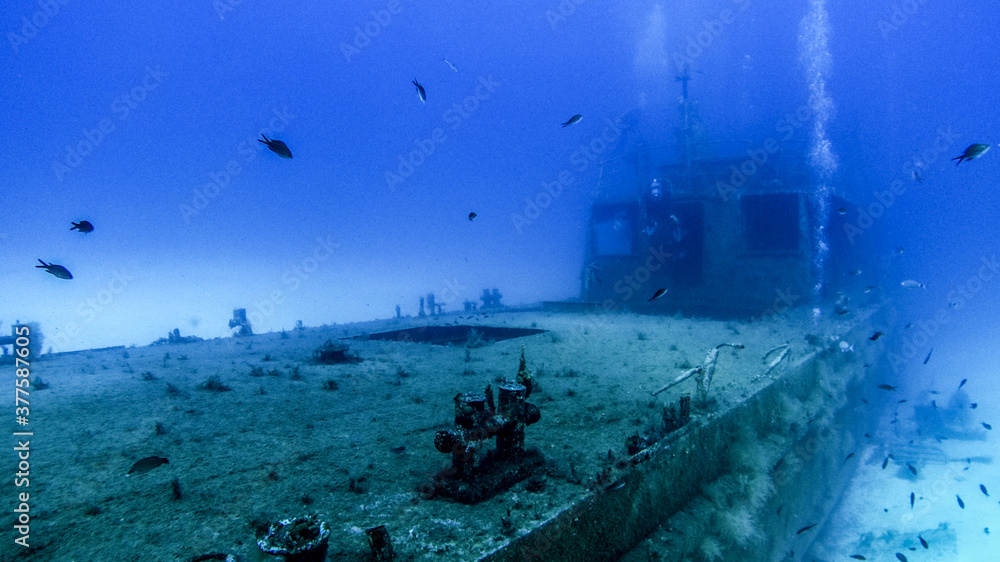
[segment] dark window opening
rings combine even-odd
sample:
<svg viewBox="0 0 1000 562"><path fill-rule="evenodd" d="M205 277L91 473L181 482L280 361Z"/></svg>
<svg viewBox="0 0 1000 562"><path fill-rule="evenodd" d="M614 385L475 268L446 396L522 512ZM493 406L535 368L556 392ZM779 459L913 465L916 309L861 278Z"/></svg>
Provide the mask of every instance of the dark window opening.
<svg viewBox="0 0 1000 562"><path fill-rule="evenodd" d="M743 231L747 250L753 252L796 252L800 250L800 207L798 194L775 194L745 195L741 198L741 209L743 220Z"/></svg>

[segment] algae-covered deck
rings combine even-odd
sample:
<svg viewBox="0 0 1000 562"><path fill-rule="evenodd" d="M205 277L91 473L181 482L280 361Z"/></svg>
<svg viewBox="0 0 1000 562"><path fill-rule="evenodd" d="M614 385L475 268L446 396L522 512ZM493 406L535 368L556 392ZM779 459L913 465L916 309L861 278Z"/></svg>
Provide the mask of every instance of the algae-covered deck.
<svg viewBox="0 0 1000 562"><path fill-rule="evenodd" d="M30 550L3 543L0 558L29 560L191 560L210 553L232 554L241 560L277 560L259 551L255 535L271 522L313 514L330 526L328 559L364 559L370 551L364 529L386 525L397 559L469 560L479 558L556 560L615 559L672 516L680 531L659 547L697 559L716 548L730 553L764 553L752 526L804 526L830 508L793 506L774 517L774 501L801 502L792 480L809 481L805 471L827 479L835 456L840 470L851 432L827 433L823 451L797 456L794 445L844 421L851 407L846 397L879 344L865 341L868 329L865 312L816 323L808 310L795 309L754 323L661 316L527 310L398 319L172 345L161 345L44 357L32 369L50 387L31 392ZM435 432L455 427L455 395L516 378L522 348L536 385L527 400L538 407L541 419L524 429L526 447L537 449L546 461L534 476L478 504L466 505L433 496L435 474L449 466L451 457L435 449ZM652 392L703 361L710 350L722 343L741 343L745 348L721 348L706 408L695 405L688 425L664 437L664 407L696 392L692 379L654 397ZM395 330L446 325L533 329L541 332L493 342L484 328L463 342L441 345L354 337ZM359 361L335 365L315 364L312 353L330 339L346 344ZM168 457L169 464L125 478L133 463L148 456ZM769 373L765 352L788 343L789 355ZM704 518L714 503L734 505L733 513ZM784 541L769 541L768 558L787 546ZM9 479L2 486L7 498L19 491ZM840 352L842 339L855 348Z"/></svg>

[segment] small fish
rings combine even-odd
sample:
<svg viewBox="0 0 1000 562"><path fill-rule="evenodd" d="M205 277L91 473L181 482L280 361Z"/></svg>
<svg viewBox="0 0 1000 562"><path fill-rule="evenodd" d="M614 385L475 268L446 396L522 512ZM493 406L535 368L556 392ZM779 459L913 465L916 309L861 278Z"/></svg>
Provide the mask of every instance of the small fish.
<svg viewBox="0 0 1000 562"><path fill-rule="evenodd" d="M867 285L863 291L864 294L868 294L877 288L877 287L873 285L869 285L868 287Z"/></svg>
<svg viewBox="0 0 1000 562"><path fill-rule="evenodd" d="M968 379L962 379L958 387L960 389L966 384L967 380Z"/></svg>
<svg viewBox="0 0 1000 562"><path fill-rule="evenodd" d="M970 161L979 157L989 150L990 145L986 144L978 144L973 144L966 148L963 154L951 160L957 160L956 166L960 164L964 161Z"/></svg>
<svg viewBox="0 0 1000 562"><path fill-rule="evenodd" d="M88 220L84 220L79 222L71 222L72 226L70 230L77 230L82 233L89 233L94 230L94 226Z"/></svg>
<svg viewBox="0 0 1000 562"><path fill-rule="evenodd" d="M983 494L989 497L989 494L986 487L982 484L980 484L979 487Z"/></svg>
<svg viewBox="0 0 1000 562"><path fill-rule="evenodd" d="M889 461L889 457L887 456L884 460L882 464L882 470L884 470L886 468Z"/></svg>
<svg viewBox="0 0 1000 562"><path fill-rule="evenodd" d="M912 322L905 324L905 328L908 329L912 328L914 324Z"/></svg>
<svg viewBox="0 0 1000 562"><path fill-rule="evenodd" d="M963 501L960 497L959 495L956 495L957 502L961 509L965 509L965 505Z"/></svg>
<svg viewBox="0 0 1000 562"><path fill-rule="evenodd" d="M459 69L452 63L447 59L443 59L443 60L455 73L459 72Z"/></svg>
<svg viewBox="0 0 1000 562"><path fill-rule="evenodd" d="M418 96L421 102L426 103L426 93L424 88L415 78L412 82L416 89L418 94Z"/></svg>
<svg viewBox="0 0 1000 562"><path fill-rule="evenodd" d="M910 463L906 463L907 468L909 469L911 473L915 476L917 475L917 471Z"/></svg>
<svg viewBox="0 0 1000 562"><path fill-rule="evenodd" d="M970 406L971 409L976 409L978 407L978 403L971 403Z"/></svg>
<svg viewBox="0 0 1000 562"><path fill-rule="evenodd" d="M405 451L406 447L404 446L397 446L399 447L394 447L390 448L390 452L394 453L395 454L401 454Z"/></svg>
<svg viewBox="0 0 1000 562"><path fill-rule="evenodd" d="M992 430L992 426L988 423L984 422L981 422L982 426L988 430Z"/></svg>
<svg viewBox="0 0 1000 562"><path fill-rule="evenodd" d="M926 286L923 284L914 280L905 280L901 282L901 286L905 288L913 289L917 288L926 289Z"/></svg>
<svg viewBox="0 0 1000 562"><path fill-rule="evenodd" d="M932 400L931 403L931 404L934 409L938 409L937 408L936 400Z"/></svg>
<svg viewBox="0 0 1000 562"><path fill-rule="evenodd" d="M925 365L927 364L933 352L934 348L932 346L929 351L924 360L923 363Z"/></svg>
<svg viewBox="0 0 1000 562"><path fill-rule="evenodd" d="M897 552L898 553L895 553L896 558L901 562L908 562L907 558L902 554Z"/></svg>
<svg viewBox="0 0 1000 562"><path fill-rule="evenodd" d="M873 335L868 338L871 341L877 341L880 337L884 335L884 333L880 331L876 331Z"/></svg>
<svg viewBox="0 0 1000 562"><path fill-rule="evenodd" d="M262 140L258 138L258 142L265 144L268 148L270 150L282 158L291 159L292 155L286 144L282 141L269 139L264 135L262 133Z"/></svg>
<svg viewBox="0 0 1000 562"><path fill-rule="evenodd" d="M470 212L468 216L468 220L470 221L474 221L477 217L478 216L477 213L473 212Z"/></svg>
<svg viewBox="0 0 1000 562"><path fill-rule="evenodd" d="M862 555L858 554L855 554L850 556L852 559L859 560L867 560L867 558Z"/></svg>
<svg viewBox="0 0 1000 562"><path fill-rule="evenodd" d="M877 388L884 390L890 391L894 391L898 389L897 388L893 386L886 384L879 384Z"/></svg>
<svg viewBox="0 0 1000 562"><path fill-rule="evenodd" d="M846 456L843 462L845 463L856 454L853 452Z"/></svg>
<svg viewBox="0 0 1000 562"><path fill-rule="evenodd" d="M39 259L38 261L43 265L35 266L35 268L44 268L47 272L60 279L64 279L68 280L73 279L72 274L64 266L55 264L47 264L43 261Z"/></svg>
<svg viewBox="0 0 1000 562"><path fill-rule="evenodd" d="M817 524L812 524L801 528L796 532L796 536L797 535L801 534L817 526Z"/></svg>
<svg viewBox="0 0 1000 562"><path fill-rule="evenodd" d="M566 127L577 123L581 121L583 117L579 114L577 114L572 116L569 120L563 123L562 122L562 127Z"/></svg>
<svg viewBox="0 0 1000 562"><path fill-rule="evenodd" d="M920 535L918 535L918 538L921 544L925 549L929 549L929 546L926 540Z"/></svg>
<svg viewBox="0 0 1000 562"><path fill-rule="evenodd" d="M905 252L905 248L901 246L896 248L895 249L896 253L901 255Z"/></svg>
<svg viewBox="0 0 1000 562"><path fill-rule="evenodd" d="M846 215L847 211L847 209L843 207L842 207L837 210L837 211L839 215Z"/></svg>
<svg viewBox="0 0 1000 562"><path fill-rule="evenodd" d="M647 302L651 302L656 299L660 298L666 294L667 290L666 288L659 288L654 294Z"/></svg>
<svg viewBox="0 0 1000 562"><path fill-rule="evenodd" d="M917 169L913 169L911 173L911 177L912 179L920 184L922 184L924 180L922 176Z"/></svg>
<svg viewBox="0 0 1000 562"><path fill-rule="evenodd" d="M989 528L988 527L984 527L984 529L983 529L985 534L988 535L990 534Z"/></svg>
<svg viewBox="0 0 1000 562"><path fill-rule="evenodd" d="M134 473L137 474L146 473L163 464L168 464L169 462L167 458L154 456L150 456L135 462L126 475L126 477Z"/></svg>
<svg viewBox="0 0 1000 562"><path fill-rule="evenodd" d="M901 404L903 403L905 403L909 400L906 399L902 399L897 402Z"/></svg>
<svg viewBox="0 0 1000 562"><path fill-rule="evenodd" d="M912 492L911 491L910 498L910 505L911 509L913 508L915 500L915 494Z"/></svg>
<svg viewBox="0 0 1000 562"><path fill-rule="evenodd" d="M849 273L850 276L857 276L862 274L862 270L861 269L857 269L850 272Z"/></svg>

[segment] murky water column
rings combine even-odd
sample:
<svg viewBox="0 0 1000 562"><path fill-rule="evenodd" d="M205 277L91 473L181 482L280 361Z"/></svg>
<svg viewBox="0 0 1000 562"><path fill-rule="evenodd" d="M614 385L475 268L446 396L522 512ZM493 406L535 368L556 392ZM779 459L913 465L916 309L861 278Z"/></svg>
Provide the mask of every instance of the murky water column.
<svg viewBox="0 0 1000 562"><path fill-rule="evenodd" d="M826 235L828 226L831 189L829 184L838 167L838 161L826 132L826 124L833 117L835 110L833 102L825 90L825 77L831 67L831 57L828 46L829 20L824 0L809 0L810 9L801 22L799 39L800 57L804 66L809 93L809 105L814 117L810 134L810 163L816 177L814 204L817 218L817 222L813 236L814 249L813 268L817 281L813 291L814 302L818 302L821 297L825 279L825 262L829 252ZM813 313L818 316L818 307Z"/></svg>

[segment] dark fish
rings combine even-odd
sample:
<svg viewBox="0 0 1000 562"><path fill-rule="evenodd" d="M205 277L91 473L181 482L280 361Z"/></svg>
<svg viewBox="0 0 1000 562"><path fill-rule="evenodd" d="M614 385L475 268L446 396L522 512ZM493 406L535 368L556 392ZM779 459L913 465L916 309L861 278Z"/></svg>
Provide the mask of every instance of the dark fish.
<svg viewBox="0 0 1000 562"><path fill-rule="evenodd" d="M921 537L923 536L918 535L918 538L921 544L925 549L929 549L929 546L926 540Z"/></svg>
<svg viewBox="0 0 1000 562"><path fill-rule="evenodd" d="M987 144L978 144L973 144L966 148L963 154L951 160L958 160L957 165L964 161L970 161L984 154L991 146Z"/></svg>
<svg viewBox="0 0 1000 562"><path fill-rule="evenodd" d="M659 288L654 294L647 302L650 302L659 298L666 294L667 290L666 288Z"/></svg>
<svg viewBox="0 0 1000 562"><path fill-rule="evenodd" d="M979 487L983 494L987 496L989 496L989 494L986 487L982 484L980 484Z"/></svg>
<svg viewBox="0 0 1000 562"><path fill-rule="evenodd" d="M889 461L889 457L887 456L884 460L882 464L882 468L883 470L886 468Z"/></svg>
<svg viewBox="0 0 1000 562"><path fill-rule="evenodd" d="M960 389L966 384L967 380L968 379L962 379L958 387Z"/></svg>
<svg viewBox="0 0 1000 562"><path fill-rule="evenodd" d="M913 475L917 475L917 471L910 463L906 463L906 465L910 471Z"/></svg>
<svg viewBox="0 0 1000 562"><path fill-rule="evenodd" d="M797 535L805 532L817 526L817 524L813 524L806 526L799 529L796 533Z"/></svg>
<svg viewBox="0 0 1000 562"><path fill-rule="evenodd" d="M93 225L88 221L84 220L79 222L71 222L72 226L70 230L77 230L82 233L91 233L94 229Z"/></svg>
<svg viewBox="0 0 1000 562"><path fill-rule="evenodd" d="M471 221L475 220L476 219L478 215L474 212L470 212L468 216L468 220Z"/></svg>
<svg viewBox="0 0 1000 562"><path fill-rule="evenodd" d="M273 152L282 158L291 159L292 155L286 144L282 141L269 139L264 135L262 133L262 140L258 138L258 141L264 144Z"/></svg>
<svg viewBox="0 0 1000 562"><path fill-rule="evenodd" d="M168 459L166 458L154 456L150 456L135 462L126 475L146 473L163 464L169 463Z"/></svg>
<svg viewBox="0 0 1000 562"><path fill-rule="evenodd" d="M926 365L930 358L932 353L933 353L934 348L932 346L929 351L923 362L924 365Z"/></svg>
<svg viewBox="0 0 1000 562"><path fill-rule="evenodd" d="M562 127L566 127L577 123L582 120L582 115L578 114L577 114L573 116L567 121L568 122L562 123Z"/></svg>
<svg viewBox="0 0 1000 562"><path fill-rule="evenodd" d="M988 423L984 422L981 422L984 428L985 428L988 430L992 430L992 426Z"/></svg>
<svg viewBox="0 0 1000 562"><path fill-rule="evenodd" d="M880 331L876 331L873 335L868 338L869 340L873 341L877 341L880 337L884 335L884 333Z"/></svg>
<svg viewBox="0 0 1000 562"><path fill-rule="evenodd" d="M932 400L931 403L932 407L935 409L937 408L936 401L937 400Z"/></svg>
<svg viewBox="0 0 1000 562"><path fill-rule="evenodd" d="M850 556L852 559L859 560L867 560L867 558L862 555L858 554L855 554Z"/></svg>
<svg viewBox="0 0 1000 562"><path fill-rule="evenodd" d="M68 280L73 279L72 275L64 266L55 264L47 264L43 261L39 259L38 261L43 265L35 266L37 268L43 268L49 273L58 278Z"/></svg>
<svg viewBox="0 0 1000 562"><path fill-rule="evenodd" d="M911 491L910 498L910 503L911 509L913 508L915 500L915 494L912 492Z"/></svg>
<svg viewBox="0 0 1000 562"><path fill-rule="evenodd" d="M846 208L842 207L837 210L838 214L842 215L846 215L847 211Z"/></svg>
<svg viewBox="0 0 1000 562"><path fill-rule="evenodd" d="M858 269L850 272L849 273L850 276L857 276L862 274L862 270Z"/></svg>
<svg viewBox="0 0 1000 562"><path fill-rule="evenodd" d="M978 407L978 403L971 403L970 406L971 409L976 409Z"/></svg>
<svg viewBox="0 0 1000 562"><path fill-rule="evenodd" d="M901 562L908 562L906 557L902 554L897 552L898 553L895 553L896 558Z"/></svg>
<svg viewBox="0 0 1000 562"><path fill-rule="evenodd" d="M898 389L897 388L893 386L886 384L879 384L877 388L884 390L890 391L894 391Z"/></svg>
<svg viewBox="0 0 1000 562"><path fill-rule="evenodd" d="M848 460L854 456L855 455L854 451L846 456L843 462L846 463L847 461Z"/></svg>
<svg viewBox="0 0 1000 562"><path fill-rule="evenodd" d="M424 103L426 102L426 93L424 88L415 78L412 82L416 88L420 101Z"/></svg>
<svg viewBox="0 0 1000 562"><path fill-rule="evenodd" d="M963 501L960 497L959 495L956 495L957 502L961 509L965 509L965 505Z"/></svg>
<svg viewBox="0 0 1000 562"><path fill-rule="evenodd" d="M390 448L390 452L394 453L395 454L401 454L405 451L406 447L404 446L397 446L399 447L394 447Z"/></svg>
<svg viewBox="0 0 1000 562"><path fill-rule="evenodd" d="M903 403L905 403L909 400L906 399L902 399L897 402L901 404Z"/></svg>
<svg viewBox="0 0 1000 562"><path fill-rule="evenodd" d="M922 176L917 169L913 169L911 173L911 176L913 180L918 182L918 183L922 184L924 180Z"/></svg>

